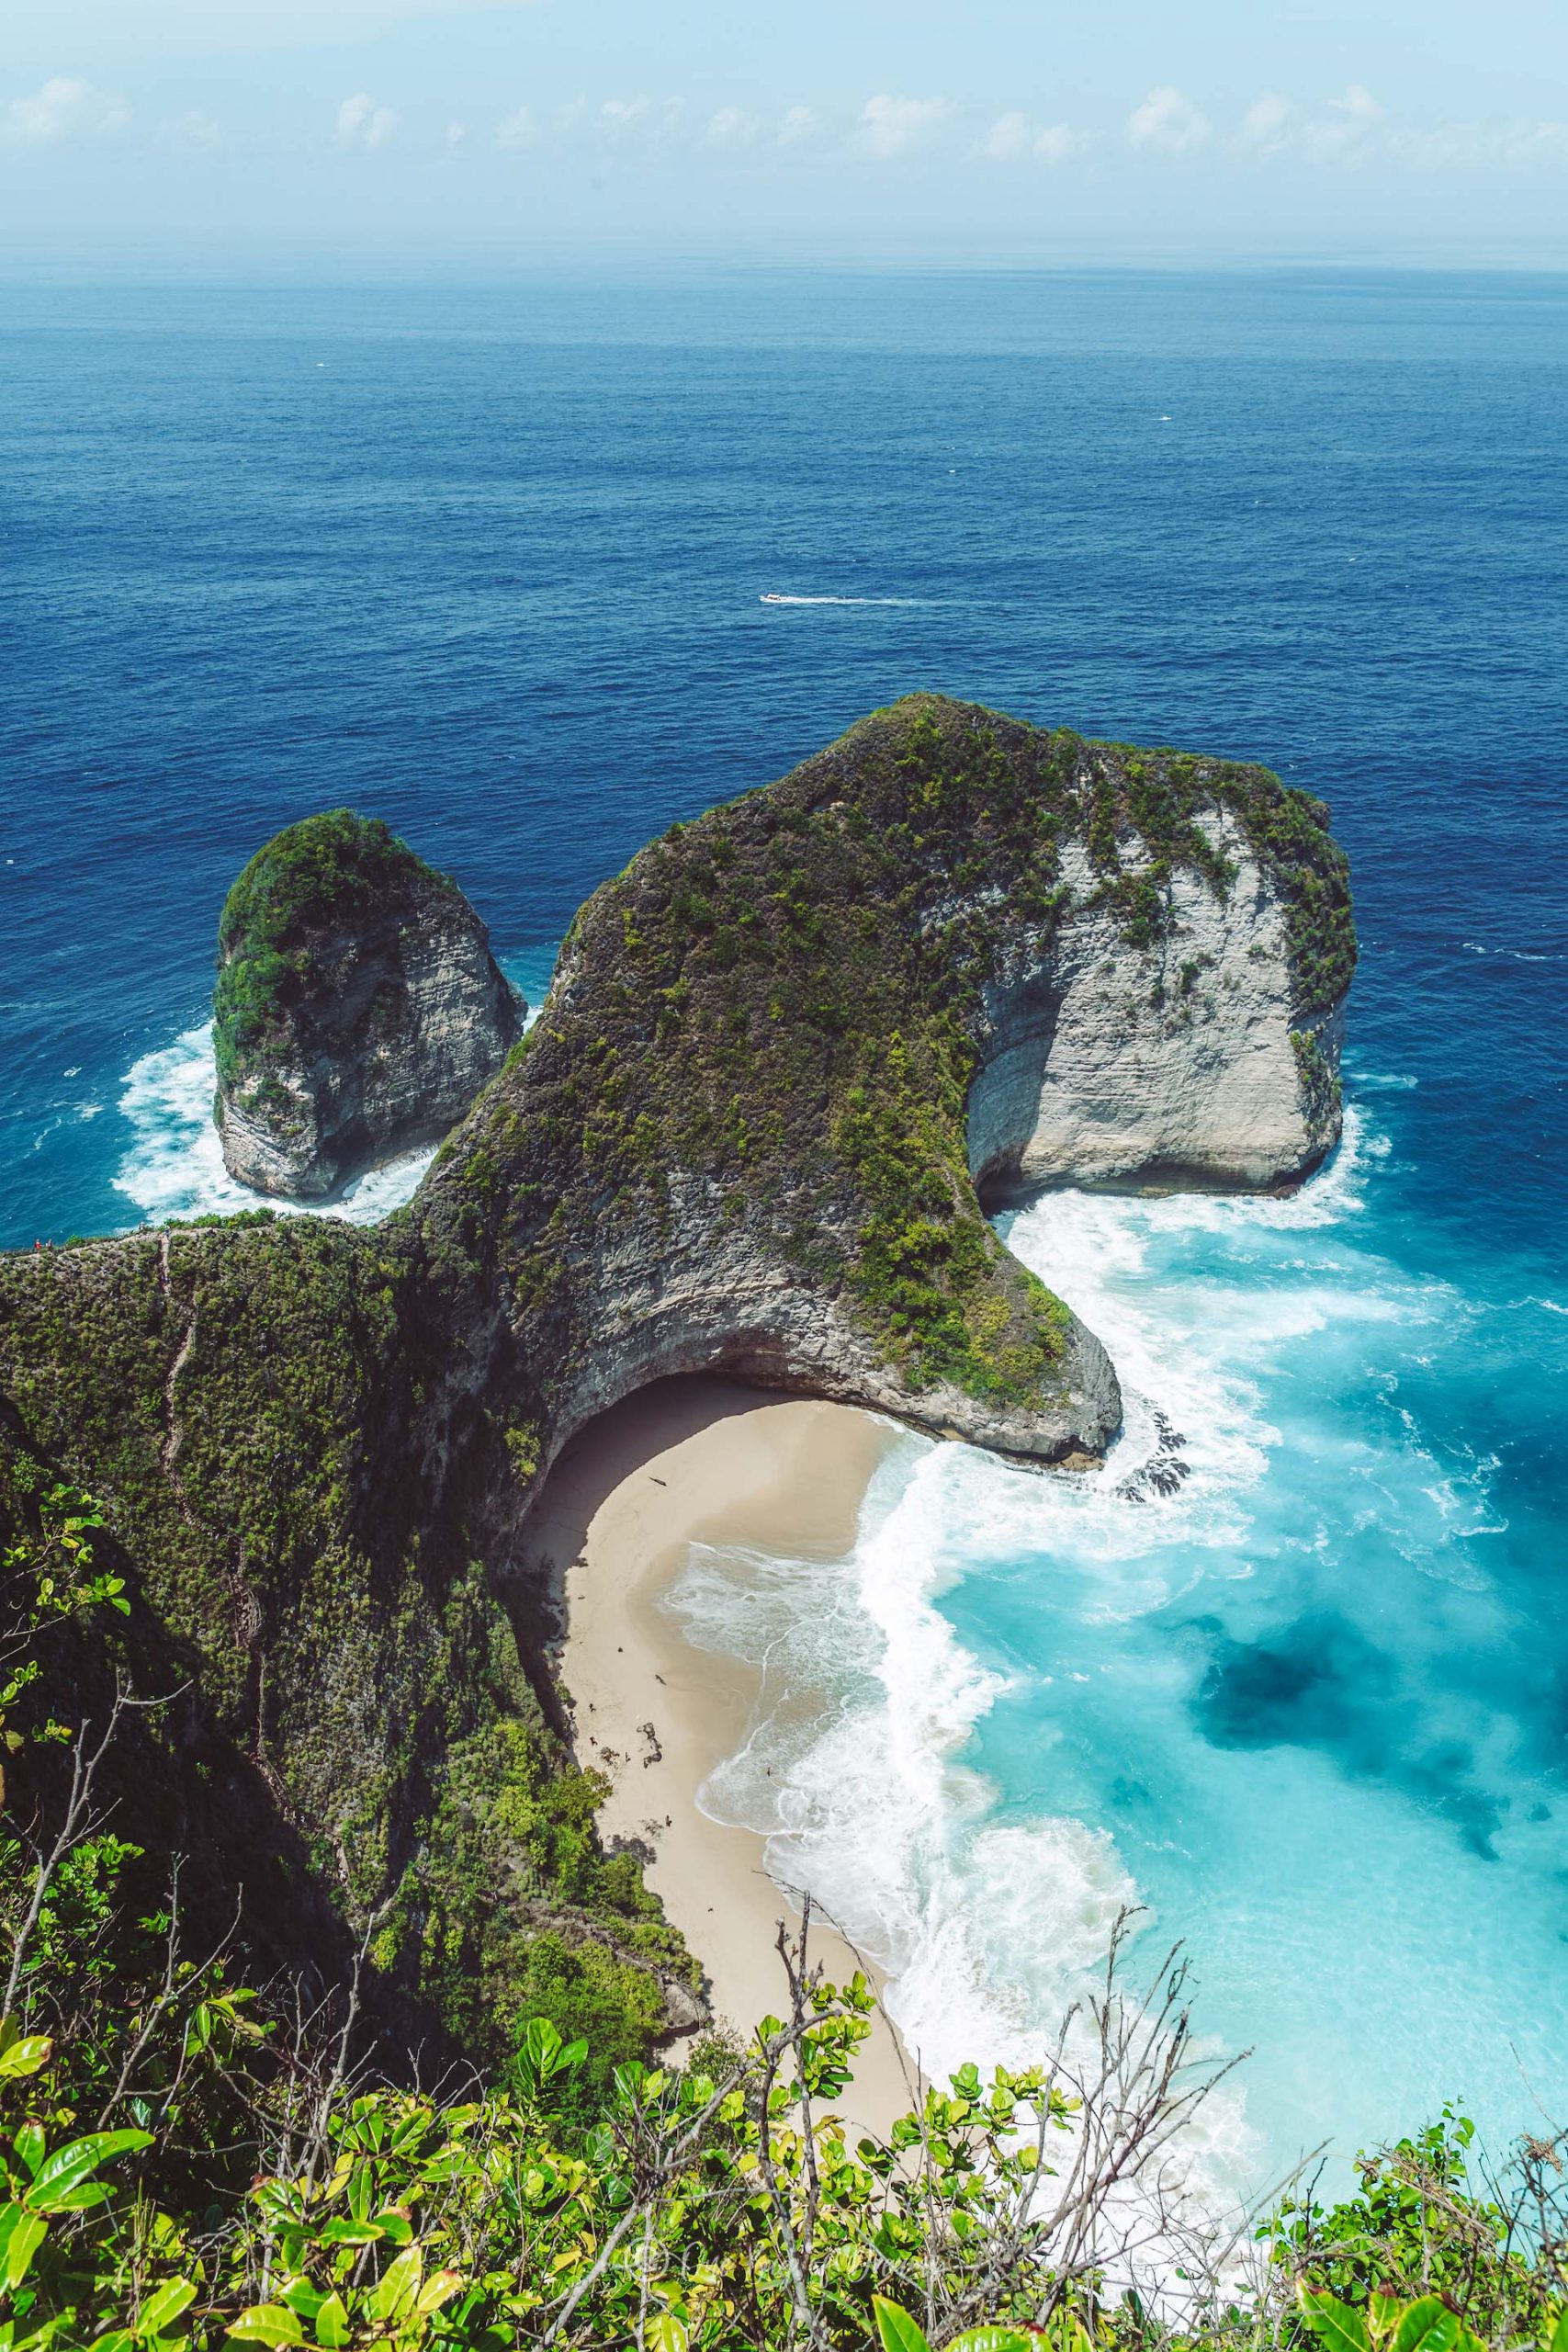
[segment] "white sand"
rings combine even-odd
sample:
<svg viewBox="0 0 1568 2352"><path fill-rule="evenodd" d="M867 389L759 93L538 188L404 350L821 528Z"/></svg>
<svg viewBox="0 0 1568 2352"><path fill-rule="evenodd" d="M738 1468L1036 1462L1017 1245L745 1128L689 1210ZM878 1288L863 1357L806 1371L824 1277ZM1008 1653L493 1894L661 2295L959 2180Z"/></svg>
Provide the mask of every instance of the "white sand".
<svg viewBox="0 0 1568 2352"><path fill-rule="evenodd" d="M770 1398L720 1381L696 1377L658 1384L599 1419L562 1453L529 1531L534 1545L562 1574L569 1626L562 1677L574 1706L578 1758L608 1773L614 1792L599 1816L605 1838L637 1838L656 1853L644 1876L705 1969L714 2011L746 2038L762 2015L782 2013L788 1995L774 1941L781 1919L795 1925L796 1908L766 1874L761 1838L707 1819L696 1800L705 1777L745 1740L761 1679L745 1665L690 1647L659 1603L696 1541L835 1560L850 1553L868 1481L895 1435L890 1424L839 1405ZM890 2026L879 2019L840 2110L857 2128L881 2132L912 2103L911 2073ZM812 1951L837 1983L864 1963L823 1923L813 1922Z"/></svg>

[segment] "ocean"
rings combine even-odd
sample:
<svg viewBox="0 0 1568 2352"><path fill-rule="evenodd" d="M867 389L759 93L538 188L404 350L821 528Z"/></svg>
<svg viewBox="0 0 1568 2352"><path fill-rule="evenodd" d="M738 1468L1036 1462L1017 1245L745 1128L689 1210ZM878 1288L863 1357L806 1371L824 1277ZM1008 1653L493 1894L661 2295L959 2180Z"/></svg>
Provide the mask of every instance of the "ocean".
<svg viewBox="0 0 1568 2352"><path fill-rule="evenodd" d="M809 1881L890 1970L893 2010L935 2064L1026 2049L1083 1982L1122 1902L1142 1904L1139 1962L1182 1939L1209 2046L1252 2052L1204 2126L1226 2177L1257 2182L1324 2138L1343 2154L1462 2105L1495 2145L1561 2113L1568 2059L1566 1030L1568 1011L1568 278L1427 274L822 276L761 272L456 290L11 289L1 315L0 1240L11 1247L240 1203L216 1156L206 1016L217 911L236 868L281 823L340 803L381 815L464 882L508 967L536 999L574 906L656 831L788 767L868 707L927 685L1091 733L1259 758L1328 799L1353 861L1363 957L1350 1008L1346 1143L1290 1202L1050 1195L1008 1220L1011 1243L1108 1340L1128 1391L1128 1432L1102 1475L1056 1482L907 1437L879 1476L849 1564L694 1557L671 1602L698 1642L738 1641L736 1591L761 1588L770 1614L769 1705L705 1801L771 1833L779 1873ZM1167 1430L1180 1433L1190 1476L1168 1496L1128 1490ZM349 1213L378 1216L418 1177L417 1161L369 1179Z"/></svg>

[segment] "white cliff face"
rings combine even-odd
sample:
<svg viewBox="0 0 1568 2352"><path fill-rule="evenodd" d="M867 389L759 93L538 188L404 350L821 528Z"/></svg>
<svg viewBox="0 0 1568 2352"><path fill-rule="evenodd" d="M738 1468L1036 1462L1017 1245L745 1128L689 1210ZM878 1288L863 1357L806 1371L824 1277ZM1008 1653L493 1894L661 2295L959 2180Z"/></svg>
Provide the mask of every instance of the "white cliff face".
<svg viewBox="0 0 1568 2352"><path fill-rule="evenodd" d="M1131 948L1111 906L1093 903L1097 880L1082 845L1068 843L1061 865L1071 899L1045 958L1001 969L983 992L988 1035L968 1103L969 1159L976 1182L997 1194L1055 1183L1136 1183L1267 1188L1302 1177L1338 1136L1337 1068L1342 1014L1300 1016L1292 1001L1281 900L1229 816L1214 816L1205 829L1236 868L1235 879L1223 896L1190 867L1172 877L1167 933L1145 949Z"/></svg>
<svg viewBox="0 0 1568 2352"><path fill-rule="evenodd" d="M293 1012L279 1048L253 1062L220 1096L219 1121L227 1167L238 1180L270 1194L297 1198L327 1198L370 1166L448 1131L496 1070L521 1030L524 1007L491 956L485 927L466 901L456 897L408 909L364 928L319 936L310 944L310 985Z"/></svg>
<svg viewBox="0 0 1568 2352"><path fill-rule="evenodd" d="M646 1381L698 1369L842 1399L1043 1464L1104 1454L1122 1420L1117 1376L1100 1341L999 1246L984 1216L1010 1194L1051 1183L1267 1189L1300 1179L1338 1136L1339 1007L1355 962L1347 873L1323 807L1260 771L1128 747L1049 740L1012 720L920 699L874 717L782 784L667 834L591 900L576 921L529 1053L482 1101L421 1194L425 1234L442 1264L468 1265L479 1233L498 1232L502 1272L486 1309L497 1352L468 1357L536 1477L572 1430Z"/></svg>

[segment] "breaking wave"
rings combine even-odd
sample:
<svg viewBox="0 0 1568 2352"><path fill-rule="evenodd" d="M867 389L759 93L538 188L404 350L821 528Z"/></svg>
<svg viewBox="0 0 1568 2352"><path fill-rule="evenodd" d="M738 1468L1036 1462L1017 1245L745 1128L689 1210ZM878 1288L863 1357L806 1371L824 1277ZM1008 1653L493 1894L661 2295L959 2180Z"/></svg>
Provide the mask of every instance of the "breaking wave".
<svg viewBox="0 0 1568 2352"><path fill-rule="evenodd" d="M1204 1987L1198 2012L1225 2050L1261 2046L1247 2088L1224 2087L1190 2127L1188 2150L1206 2193L1227 2203L1336 2126L1371 2139L1418 2123L1459 2089L1494 2122L1517 2106L1510 2034L1533 2012L1546 2075L1568 2055L1564 2002L1541 2012L1540 1938L1556 1939L1561 1835L1538 1828L1529 1851L1498 1786L1506 1747L1486 1708L1447 1692L1443 1661L1496 1614L1486 1550L1507 1528L1493 1497L1498 1456L1427 1417L1418 1371L1475 1329L1464 1298L1381 1252L1371 1197L1389 1162L1389 1141L1355 1108L1334 1161L1289 1199L1053 1193L1007 1221L1009 1242L1104 1338L1124 1383L1125 1431L1100 1470L1052 1477L904 1434L874 1480L851 1561L834 1565L695 1548L667 1604L696 1645L764 1661L763 1692L746 1744L711 1776L701 1801L714 1817L761 1832L774 1879L811 1892L886 1974L888 2008L928 2068L1035 2056L1100 1963L1118 1912L1144 1904L1143 1957L1184 1936ZM1472 1918L1466 1954L1413 1958L1395 1917L1368 1918L1359 1888L1427 1884L1450 1918L1491 1856L1517 1865L1535 1924L1527 1958ZM1472 1990L1490 1972L1497 1989L1483 2016ZM1455 2028L1457 1977L1468 1986L1467 2029Z"/></svg>
<svg viewBox="0 0 1568 2352"><path fill-rule="evenodd" d="M327 1215L362 1225L375 1224L410 1199L434 1156L434 1146L419 1147L368 1170L330 1204L292 1202L260 1193L229 1175L211 1112L218 1083L209 1021L182 1033L171 1045L142 1055L124 1075L118 1106L131 1131L131 1140L112 1178L114 1188L135 1204L142 1221L155 1223L266 1207L287 1214ZM527 1028L537 1019L553 958L537 954L501 958L502 967L529 1000Z"/></svg>
<svg viewBox="0 0 1568 2352"><path fill-rule="evenodd" d="M369 1170L331 1204L309 1204L276 1199L238 1182L226 1170L212 1110L217 1082L211 1023L185 1031L172 1045L143 1055L126 1073L118 1106L130 1126L132 1140L113 1178L114 1187L135 1204L144 1221L156 1223L267 1206L282 1213L325 1214L363 1225L377 1222L411 1196L434 1156L434 1147L422 1148Z"/></svg>

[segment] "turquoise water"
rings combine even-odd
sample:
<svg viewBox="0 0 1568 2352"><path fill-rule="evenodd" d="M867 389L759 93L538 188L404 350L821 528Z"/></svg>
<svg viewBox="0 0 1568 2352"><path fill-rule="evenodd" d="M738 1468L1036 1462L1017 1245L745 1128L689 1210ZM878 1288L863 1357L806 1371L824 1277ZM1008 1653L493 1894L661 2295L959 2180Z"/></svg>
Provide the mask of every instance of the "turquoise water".
<svg viewBox="0 0 1568 2352"><path fill-rule="evenodd" d="M764 1721L709 1799L780 1834L780 1872L809 1879L894 1972L894 2007L933 2062L1029 2044L1081 1982L1123 1899L1148 1906L1145 1954L1185 1937L1213 2046L1258 2052L1207 2128L1224 2177L1256 2179L1332 2131L1343 2146L1416 2125L1454 2097L1498 2140L1561 2106L1568 2063L1568 1630L1565 1506L1568 873L1568 279L1303 273L1267 276L764 277L465 290L12 290L0 321L0 1242L239 1204L215 1154L205 1021L217 909L239 864L289 818L344 801L385 816L463 880L531 997L580 899L668 822L783 771L867 707L927 684L1095 733L1255 755L1327 797L1353 860L1364 958L1351 1002L1350 1136L1338 1159L1291 1204L1047 1198L1013 1223L1012 1242L1111 1345L1129 1396L1127 1437L1102 1476L1055 1482L908 1438L880 1480L851 1567L695 1560L682 1604L701 1639L735 1639L736 1586L761 1583L775 1679L825 1694L821 1731L798 1748ZM418 1177L417 1163L374 1178L349 1210L373 1216Z"/></svg>
<svg viewBox="0 0 1568 2352"><path fill-rule="evenodd" d="M1505 1460L1568 1354L1568 1301L1521 1290L1529 1270L1495 1263L1490 1282L1413 1261L1400 1202L1413 1180L1398 1142L1409 1081L1363 1072L1338 1158L1292 1202L1049 1196L1011 1221L1010 1241L1108 1341L1128 1392L1128 1430L1101 1474L1055 1481L908 1439L874 1492L848 1597L821 1567L778 1562L768 1574L773 1685L753 1737L706 1792L712 1811L772 1832L774 1873L814 1889L894 1974L890 2007L932 2064L1031 2048L1082 1988L1122 1904L1144 1905L1142 1963L1181 1937L1197 1968L1200 2021L1218 2049L1256 2052L1203 2121L1224 2187L1246 2188L1330 2136L1341 2156L1461 2101L1499 2145L1557 2100L1568 2053L1568 1815L1562 1794L1561 1544L1554 1520ZM754 1644L756 1563L696 1558L673 1601L693 1637L721 1647ZM801 1685L832 1694L824 1735L784 1734L766 1712ZM1138 1475L1148 1464L1186 1472L1165 1494Z"/></svg>

